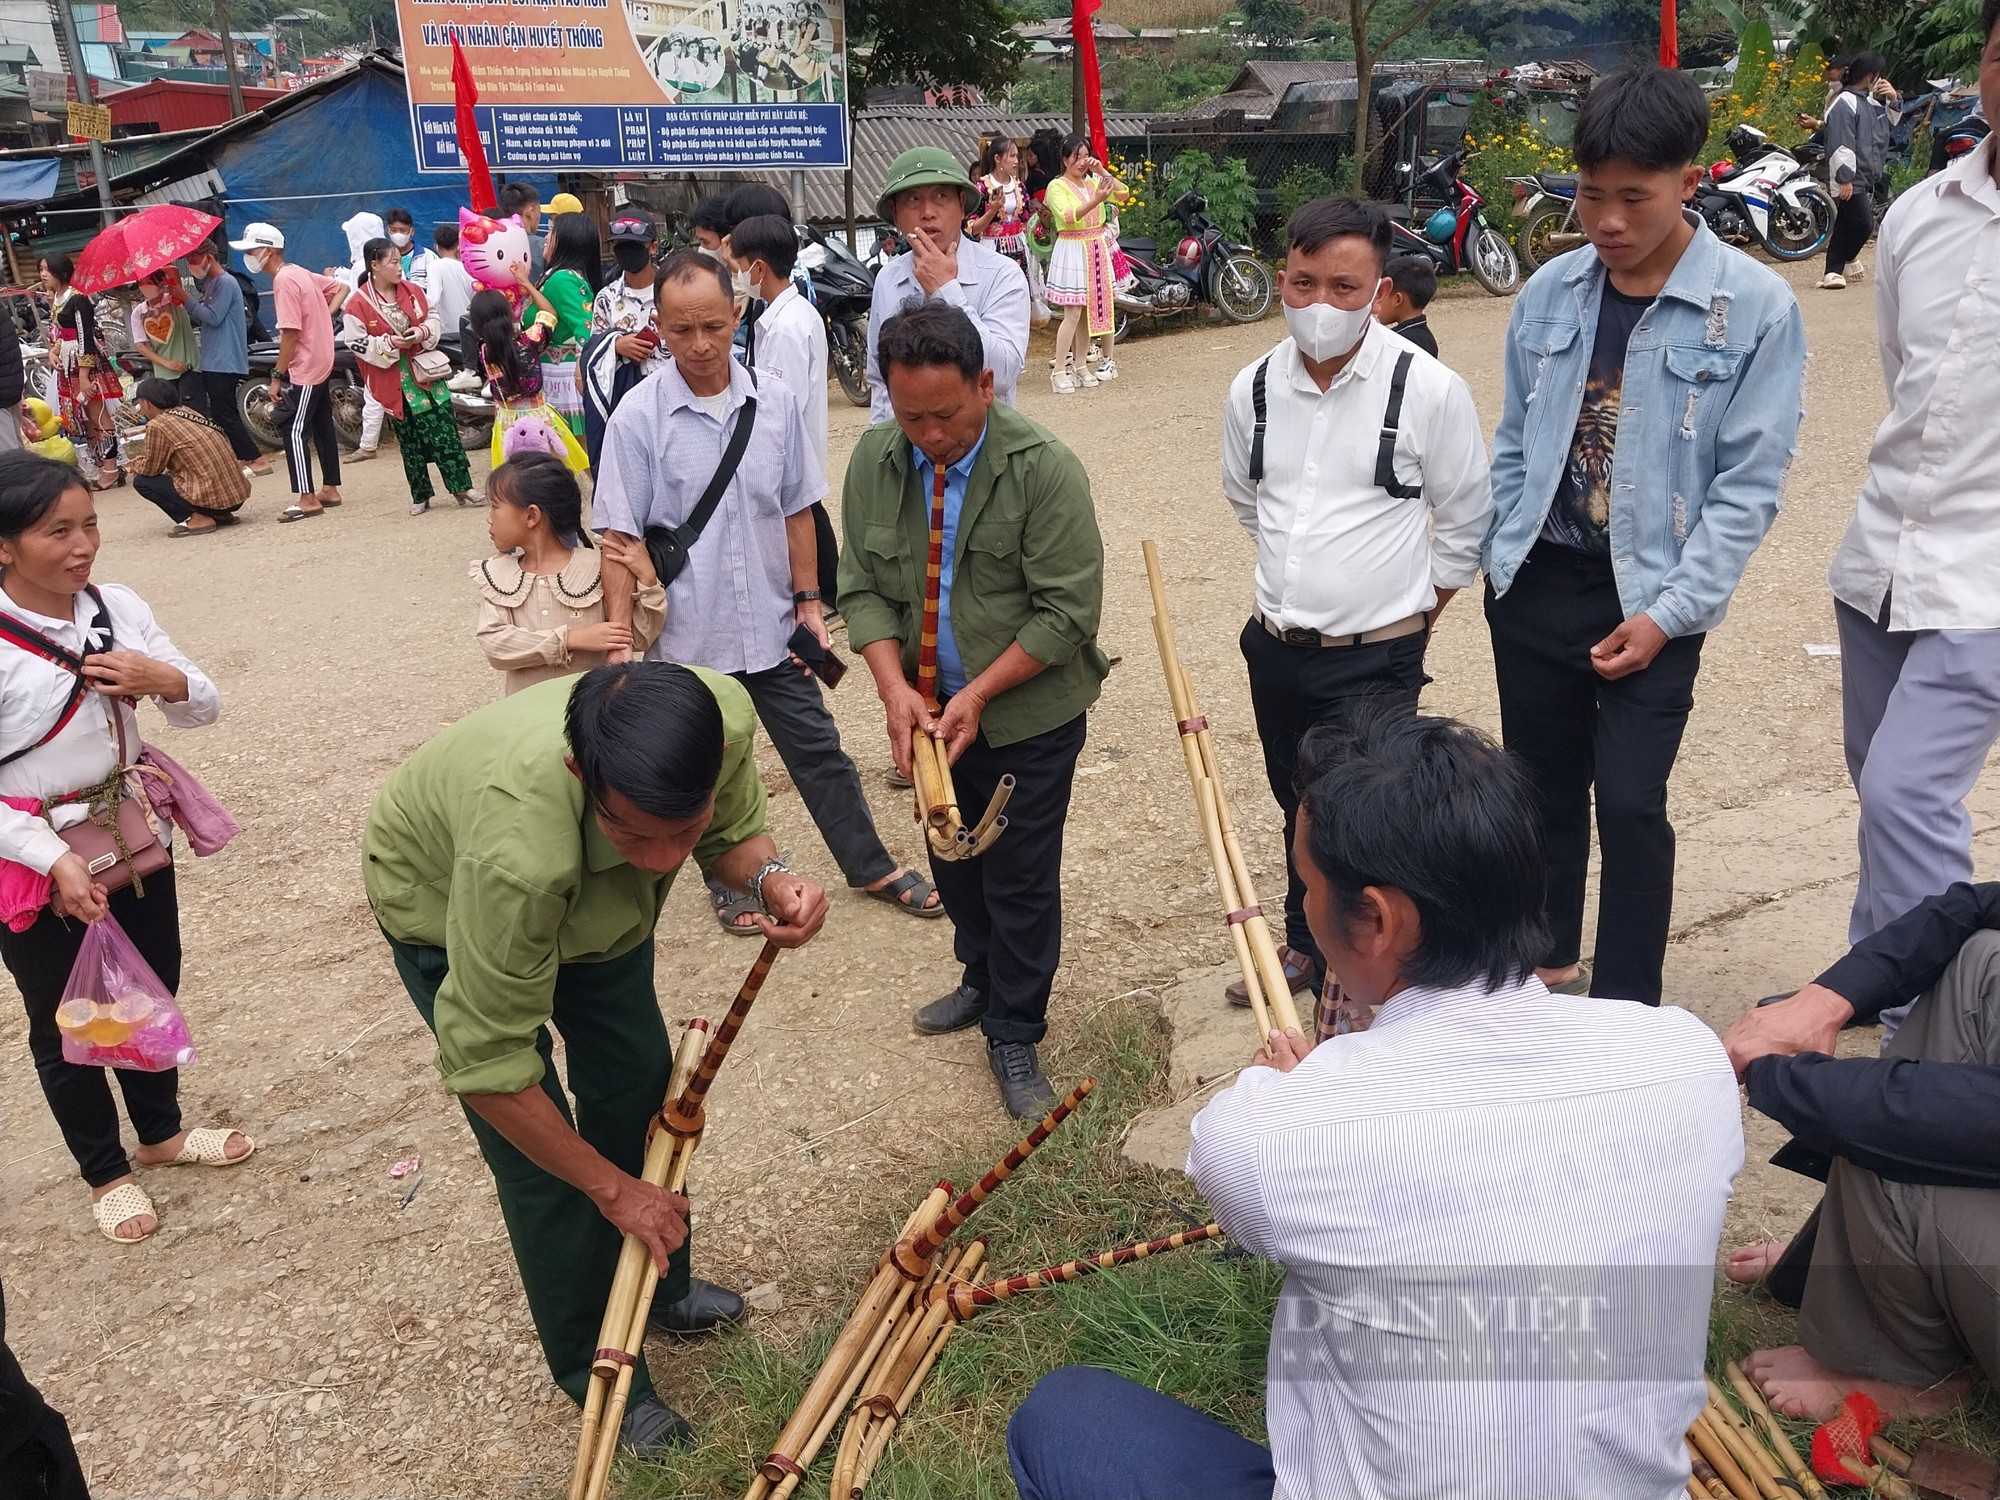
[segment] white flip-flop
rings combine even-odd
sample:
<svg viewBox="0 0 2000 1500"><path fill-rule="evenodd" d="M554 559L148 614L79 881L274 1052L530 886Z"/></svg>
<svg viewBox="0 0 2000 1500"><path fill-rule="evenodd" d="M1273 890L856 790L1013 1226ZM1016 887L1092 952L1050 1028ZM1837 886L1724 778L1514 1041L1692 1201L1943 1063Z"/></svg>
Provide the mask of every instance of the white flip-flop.
<svg viewBox="0 0 2000 1500"><path fill-rule="evenodd" d="M118 1243L127 1245L141 1243L158 1230L159 1218L152 1200L136 1183L126 1181L92 1203L93 1218L104 1237ZM140 1216L153 1217L155 1229L137 1237L124 1237L115 1232L121 1225Z"/></svg>

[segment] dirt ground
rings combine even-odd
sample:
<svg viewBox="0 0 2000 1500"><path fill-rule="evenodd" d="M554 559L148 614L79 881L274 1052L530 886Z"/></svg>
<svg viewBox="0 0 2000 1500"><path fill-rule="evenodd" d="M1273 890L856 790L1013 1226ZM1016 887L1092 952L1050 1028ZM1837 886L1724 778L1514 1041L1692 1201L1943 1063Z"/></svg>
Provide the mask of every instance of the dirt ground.
<svg viewBox="0 0 2000 1500"><path fill-rule="evenodd" d="M283 480L260 480L241 529L182 541L129 489L106 496L100 578L133 584L222 689L223 721L199 734L148 728L234 808L246 833L218 858L182 863L187 1007L202 1055L182 1086L190 1122L242 1126L261 1147L244 1169L147 1173L165 1227L142 1248L106 1244L37 1089L18 1022L0 1035L0 1165L10 1337L27 1368L69 1417L97 1493L109 1497L544 1495L567 1470L575 1418L545 1377L489 1184L363 902L356 846L369 800L388 770L436 729L496 695L497 679L474 647L468 561L487 553L483 511L407 516L400 465L385 458L352 471L340 513L280 528ZM1219 414L1227 380L1283 334L1276 319L1252 328L1201 326L1129 344L1114 385L1062 399L1049 393L1039 337L1021 402L1087 462L1107 545L1106 649L1124 655L1093 718L1067 844L1065 964L1052 1012L1058 1042L1097 1004L1216 963L1224 948L1150 635L1139 539L1162 545L1182 651L1217 728L1244 833L1267 894L1281 885L1276 813L1263 789L1236 639L1249 603L1252 555L1215 481ZM1883 402L1868 293L1819 294L1794 270L1813 343L1808 423L1786 511L1710 645L1673 793L1682 828L1682 922L1669 993L1718 1022L1837 952L1853 856L1838 732L1838 664L1803 649L1834 638L1824 568L1849 512ZM831 1307L827 1268L846 1248L884 1173L900 1183L960 1142L992 1135L1002 1118L975 1036L917 1039L907 1012L955 983L948 932L839 891L823 938L780 963L716 1091L697 1176L697 1273L741 1287L774 1282L792 1319ZM691 878L674 893L659 934L661 992L671 1020L720 1012L755 952L716 929ZM1432 653L1428 707L1496 728L1489 655L1475 599L1451 607ZM1475 294L1441 300L1432 323L1490 424L1497 415L1506 303ZM886 787L880 714L861 673L832 702L892 848L916 854L906 797ZM764 752L776 834L808 871L833 867L774 757ZM1797 1222L1797 1189L1751 1172L1731 1226L1736 1238ZM835 472L865 419L834 394ZM418 1152L425 1167L413 1200L387 1168ZM1775 1143L1768 1123L1752 1136L1753 1160Z"/></svg>

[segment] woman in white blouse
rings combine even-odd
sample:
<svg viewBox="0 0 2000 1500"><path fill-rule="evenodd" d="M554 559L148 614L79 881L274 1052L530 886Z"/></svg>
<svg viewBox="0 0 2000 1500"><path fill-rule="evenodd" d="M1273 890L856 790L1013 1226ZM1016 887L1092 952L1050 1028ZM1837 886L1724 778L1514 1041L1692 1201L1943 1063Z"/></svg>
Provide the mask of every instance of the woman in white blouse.
<svg viewBox="0 0 2000 1500"><path fill-rule="evenodd" d="M50 902L20 931L0 925L0 955L27 1003L30 1047L49 1106L92 1194L94 1219L105 1236L125 1243L146 1239L159 1226L152 1202L131 1176L106 1069L64 1062L55 1014L87 925L111 913L170 992L179 987L181 948L173 867L145 876L143 898L132 884L110 893L55 830L83 821L82 807L58 804L68 794L103 783L123 764L134 765L141 747L135 704L152 697L170 724L189 728L213 723L220 710L216 688L159 628L148 606L127 587L89 582L100 544L94 501L74 469L35 454L0 453L0 605L10 636L41 641L36 649L0 638L0 858L50 878ZM176 1073L118 1069L118 1083L139 1143L137 1165L236 1165L255 1148L236 1130L182 1128ZM48 806L45 816L25 811L22 802Z"/></svg>

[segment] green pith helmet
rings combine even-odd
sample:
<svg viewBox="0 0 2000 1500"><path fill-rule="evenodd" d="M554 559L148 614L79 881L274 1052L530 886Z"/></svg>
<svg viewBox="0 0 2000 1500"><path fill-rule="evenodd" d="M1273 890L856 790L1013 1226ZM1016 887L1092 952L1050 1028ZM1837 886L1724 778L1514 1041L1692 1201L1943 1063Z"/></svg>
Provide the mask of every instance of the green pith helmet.
<svg viewBox="0 0 2000 1500"><path fill-rule="evenodd" d="M891 165L877 201L877 213L884 221L893 223L894 201L899 194L912 188L934 185L947 185L959 188L969 207L977 191L960 163L947 151L938 147L917 147L906 151L897 157Z"/></svg>

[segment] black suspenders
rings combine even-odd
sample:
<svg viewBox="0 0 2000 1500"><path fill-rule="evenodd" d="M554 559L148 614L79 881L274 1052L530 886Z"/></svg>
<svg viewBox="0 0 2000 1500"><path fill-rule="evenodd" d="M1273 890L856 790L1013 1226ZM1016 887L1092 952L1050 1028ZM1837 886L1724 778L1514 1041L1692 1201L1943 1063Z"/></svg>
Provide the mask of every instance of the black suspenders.
<svg viewBox="0 0 2000 1500"><path fill-rule="evenodd" d="M1380 433L1375 472L1375 483L1393 498L1408 499L1422 498L1422 487L1405 485L1395 477L1394 459L1408 374L1414 357L1413 352L1407 350L1397 357ZM1248 475L1253 486L1261 485L1264 469L1264 443L1268 420L1267 373L1270 360L1268 356L1257 367L1253 377L1252 392L1254 423Z"/></svg>

